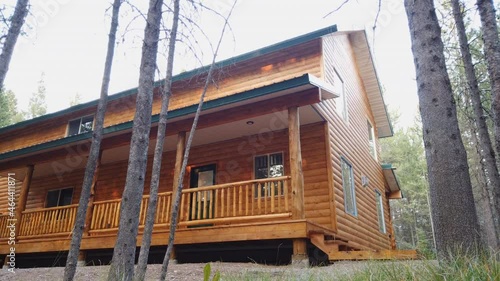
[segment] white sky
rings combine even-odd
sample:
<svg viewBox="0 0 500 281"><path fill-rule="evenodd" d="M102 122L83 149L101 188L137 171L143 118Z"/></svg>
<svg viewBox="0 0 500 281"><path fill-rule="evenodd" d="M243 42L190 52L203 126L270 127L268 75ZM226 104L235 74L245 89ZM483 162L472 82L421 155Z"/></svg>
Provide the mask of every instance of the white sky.
<svg viewBox="0 0 500 281"><path fill-rule="evenodd" d="M37 90L37 84L44 71L49 113L69 107L69 100L79 93L83 102L97 99L99 95L109 28L110 11L106 11L112 1L44 0L33 1L29 22L36 27L28 31L28 36L22 38L18 41L4 86L16 93L19 108L23 109L27 108L30 95ZM338 30L371 29L377 8L377 1L367 1L371 4L363 4L358 1L351 1L339 11L325 18L323 17L345 0L318 0L300 1L294 0L240 0L231 18L232 36L228 34L219 60L257 49L281 41L337 23ZM400 123L405 126L411 124L417 111L417 100L414 69L405 11L401 0L386 0L381 10L374 42L375 61L381 84L385 92L385 101L391 109L399 109L401 114ZM109 94L136 87L138 79L142 29L137 28L125 34L125 41L119 44L116 49ZM203 16L201 24L216 41L222 25L209 16ZM181 53L176 58L176 70L190 70L194 65L185 62L192 61L185 53ZM218 0L215 5L220 12L226 12L232 0ZM123 30L130 16L124 15L121 20L120 36L124 34ZM130 15L130 8L122 8L122 13ZM210 60L210 56L206 54L205 63Z"/></svg>

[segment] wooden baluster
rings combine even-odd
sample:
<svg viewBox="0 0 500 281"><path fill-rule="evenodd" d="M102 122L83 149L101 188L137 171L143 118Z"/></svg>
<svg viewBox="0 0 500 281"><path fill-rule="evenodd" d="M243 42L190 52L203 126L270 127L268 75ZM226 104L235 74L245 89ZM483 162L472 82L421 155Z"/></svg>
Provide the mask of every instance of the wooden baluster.
<svg viewBox="0 0 500 281"><path fill-rule="evenodd" d="M264 203L264 214L266 214L268 213L267 208L270 191L270 182L266 182L261 184L264 186L265 186L265 190Z"/></svg>
<svg viewBox="0 0 500 281"><path fill-rule="evenodd" d="M46 234L51 232L52 224L53 220L53 216L54 212L51 210L46 213L48 215L45 218L45 222L43 223L47 226L42 234Z"/></svg>
<svg viewBox="0 0 500 281"><path fill-rule="evenodd" d="M278 212L281 212L281 207L282 209L281 202L281 197L283 193L282 190L282 181L278 181L278 192L277 196L278 202Z"/></svg>
<svg viewBox="0 0 500 281"><path fill-rule="evenodd" d="M219 217L218 210L218 206L219 202L221 202L219 198L219 189L216 189L215 192L214 201L213 206L214 204L214 218L218 218Z"/></svg>
<svg viewBox="0 0 500 281"><path fill-rule="evenodd" d="M45 233L46 230L45 230L48 226L46 222L47 221L46 218L48 216L48 212L36 212L38 213L34 213L34 215L39 217L39 226L40 226L35 232L36 235L40 234Z"/></svg>
<svg viewBox="0 0 500 281"><path fill-rule="evenodd" d="M255 194L255 184L251 184L251 198L252 196L251 201L251 215L254 215L254 210Z"/></svg>
<svg viewBox="0 0 500 281"><path fill-rule="evenodd" d="M96 229L96 225L99 223L98 219L99 221L98 213L101 205L100 204L98 205L94 205L93 214L92 213L93 218L91 222L91 226L90 230L94 230Z"/></svg>
<svg viewBox="0 0 500 281"><path fill-rule="evenodd" d="M180 213L180 217L179 221L181 221L185 220L185 201L186 195L185 193L181 193L181 204ZM172 202L174 199L174 193L172 193ZM170 221L170 214L169 216L169 223Z"/></svg>
<svg viewBox="0 0 500 281"><path fill-rule="evenodd" d="M54 222L54 233L58 233L61 232L61 227L64 223L64 217L66 209L58 209L56 212L56 218Z"/></svg>
<svg viewBox="0 0 500 281"><path fill-rule="evenodd" d="M270 182L271 196L270 201L271 199L271 213L274 213L275 201L275 186L276 182L274 181L272 182Z"/></svg>
<svg viewBox="0 0 500 281"><path fill-rule="evenodd" d="M168 195L166 199L167 203L166 202L166 207L164 211L165 215L164 219L164 223L169 223L171 214L170 213L171 205L172 195ZM180 211L182 215L182 207Z"/></svg>
<svg viewBox="0 0 500 281"><path fill-rule="evenodd" d="M72 207L71 212L72 210L71 215L71 221L69 226L69 230L67 231L71 231L73 228L75 223L76 217L76 215L77 207Z"/></svg>
<svg viewBox="0 0 500 281"><path fill-rule="evenodd" d="M243 188L242 186L238 186L238 198L239 196L238 205L238 215L240 215L241 217L242 213L243 202L242 193L243 193L242 188Z"/></svg>
<svg viewBox="0 0 500 281"><path fill-rule="evenodd" d="M197 200L196 196L197 196L196 192L192 192L191 195L191 205L190 203L189 207L191 211L191 220L195 220L196 218L196 200Z"/></svg>
<svg viewBox="0 0 500 281"><path fill-rule="evenodd" d="M108 228L108 226L109 224L109 227L113 227L114 214L113 212L114 210L112 209L113 203L112 203L109 202L104 204L104 207L102 211L103 212L102 215L104 218L104 228Z"/></svg>
<svg viewBox="0 0 500 281"><path fill-rule="evenodd" d="M23 223L26 230L23 230L25 236L26 235L32 235L33 231L33 229L37 229L39 228L38 223L39 222L34 220L36 220L35 216L34 218L31 212L30 214L23 214L23 218L25 216L26 221L27 222Z"/></svg>
<svg viewBox="0 0 500 281"><path fill-rule="evenodd" d="M246 201L245 208L245 215L248 216L249 210L249 197L248 190L249 186L247 183L245 186L245 203Z"/></svg>
<svg viewBox="0 0 500 281"><path fill-rule="evenodd" d="M116 203L115 214L115 219L114 226L115 228L118 227L119 223L120 214L121 202L120 200L117 205Z"/></svg>
<svg viewBox="0 0 500 281"><path fill-rule="evenodd" d="M257 214L261 214L261 197L262 197L261 195L262 187L260 183L255 184L257 185L258 196L257 199L258 199L257 204Z"/></svg>
<svg viewBox="0 0 500 281"><path fill-rule="evenodd" d="M201 192L202 195L201 200L202 198L201 203L202 209L202 219L207 219L207 207L208 201L207 192L206 190Z"/></svg>
<svg viewBox="0 0 500 281"><path fill-rule="evenodd" d="M238 187L234 186L232 187L233 191L233 216L236 216L236 188Z"/></svg>
<svg viewBox="0 0 500 281"><path fill-rule="evenodd" d="M215 202L215 198L213 197L214 191L212 190L208 190L210 191L207 191L210 197L209 206L209 212L208 217L212 219L214 218L213 211L215 210L213 210Z"/></svg>
<svg viewBox="0 0 500 281"><path fill-rule="evenodd" d="M288 213L289 209L288 196L288 179L284 181L284 193L285 205L285 209Z"/></svg>
<svg viewBox="0 0 500 281"><path fill-rule="evenodd" d="M227 195L226 200L227 198L226 207L227 207L226 212L226 216L229 217L231 216L231 211L230 213L231 207L231 194L230 187L228 187L227 190Z"/></svg>
<svg viewBox="0 0 500 281"><path fill-rule="evenodd" d="M221 203L221 218L225 217L224 216L225 199L225 190L223 189L221 189L221 201L220 199Z"/></svg>

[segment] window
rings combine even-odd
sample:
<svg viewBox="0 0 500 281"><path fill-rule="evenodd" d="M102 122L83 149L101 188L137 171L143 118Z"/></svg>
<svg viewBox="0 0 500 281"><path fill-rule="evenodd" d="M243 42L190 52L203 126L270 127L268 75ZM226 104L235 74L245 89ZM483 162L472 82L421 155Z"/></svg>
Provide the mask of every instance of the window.
<svg viewBox="0 0 500 281"><path fill-rule="evenodd" d="M256 156L254 160L254 167L255 179L263 179L268 178L279 177L284 176L283 153L279 152L281 153L276 153L264 155ZM271 183L264 184L256 184L260 188L256 188L255 193L255 197L258 197L258 191L260 190L262 196L271 196ZM274 183L274 195L283 195L283 184L281 184L281 190L278 190L279 186L278 183Z"/></svg>
<svg viewBox="0 0 500 281"><path fill-rule="evenodd" d="M376 201L378 218L379 228L380 232L385 233L386 233L385 221L384 214L383 204L382 197L381 193L377 190L375 190L376 197Z"/></svg>
<svg viewBox="0 0 500 281"><path fill-rule="evenodd" d="M51 190L47 192L45 207L48 208L62 206L71 205L72 201L73 188L65 188L63 189Z"/></svg>
<svg viewBox="0 0 500 281"><path fill-rule="evenodd" d="M347 108L346 99L344 88L344 83L342 79L336 70L334 70L334 79L333 84L335 93L339 95L339 97L335 99L336 103L336 110L340 117L345 121L347 121L348 116L347 112Z"/></svg>
<svg viewBox="0 0 500 281"><path fill-rule="evenodd" d="M80 118L76 119L69 122L68 131L68 136L85 133L92 131L93 127L93 116L87 116Z"/></svg>
<svg viewBox="0 0 500 281"><path fill-rule="evenodd" d="M355 195L355 188L353 175L352 166L343 158L341 158L342 182L343 189L344 193L344 199L345 211L349 214L354 215L352 216L357 216L356 200Z"/></svg>
<svg viewBox="0 0 500 281"><path fill-rule="evenodd" d="M368 121L367 120L368 136L368 141L369 145L370 153L375 160L377 159L376 144L375 142L374 129L370 122Z"/></svg>

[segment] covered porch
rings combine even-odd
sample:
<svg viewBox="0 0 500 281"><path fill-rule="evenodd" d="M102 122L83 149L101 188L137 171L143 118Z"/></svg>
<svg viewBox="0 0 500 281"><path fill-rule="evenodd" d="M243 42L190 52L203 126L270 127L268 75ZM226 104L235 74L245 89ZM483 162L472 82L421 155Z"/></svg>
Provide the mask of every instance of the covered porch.
<svg viewBox="0 0 500 281"><path fill-rule="evenodd" d="M319 87L311 76L307 75L225 98L209 101L203 112L193 145L195 152L194 160L190 163L182 192L178 229L183 235L177 235L176 244L208 243L215 241L234 241L276 239L294 239L294 253L299 256L306 256L306 241L308 230L316 224L305 221L304 192L304 180L300 136L300 126L314 125L323 128L323 120L311 105L334 95L325 87ZM46 144L8 153L0 161L0 169L4 174L14 171L20 184L15 213L16 220L15 237L18 253L63 251L68 249L78 206L79 187L75 183L70 204L47 207L47 190L68 185L66 178L79 178L85 166L88 149L88 139L77 136L54 141L51 146ZM82 249L95 249L112 248L118 227L121 191L110 188L111 181L123 176L119 171L109 168L118 163L126 162L128 156L130 129L127 124L118 124L112 129L108 128L102 145L98 171L95 175L91 198L88 206L85 233ZM165 155L173 156L172 169L165 172L168 182L160 187L153 239L153 245L164 245L168 234L174 186L179 176L187 132L193 117L192 107L189 111L185 108L173 110L167 129L169 133L165 142ZM281 172L261 178L255 177L255 156L268 155L276 151L282 154ZM212 183L193 186L191 177L193 170L213 164L217 167L210 179ZM140 243L149 196L145 192L141 207L138 243ZM0 226L4 226L11 218L11 214L3 212L0 216ZM156 127L151 129L150 158L156 137ZM11 233L2 227L0 240L8 240ZM215 150L221 150L228 159L222 160L215 154ZM49 187L41 193L37 189L42 183ZM228 145L234 148L225 152ZM1 254L7 253L2 249Z"/></svg>

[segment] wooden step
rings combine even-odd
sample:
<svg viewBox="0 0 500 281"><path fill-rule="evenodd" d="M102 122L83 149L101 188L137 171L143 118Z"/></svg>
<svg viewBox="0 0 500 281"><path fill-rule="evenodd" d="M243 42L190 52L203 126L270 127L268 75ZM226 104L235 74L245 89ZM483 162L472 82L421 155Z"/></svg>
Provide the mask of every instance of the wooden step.
<svg viewBox="0 0 500 281"><path fill-rule="evenodd" d="M311 243L317 247L326 254L328 255L330 261L349 260L368 260L372 259L377 260L400 259L418 259L418 254L416 250L352 250L348 251L339 249L340 245L350 247L348 241L337 239L333 239L325 240L325 235L320 233L310 233L310 237Z"/></svg>

